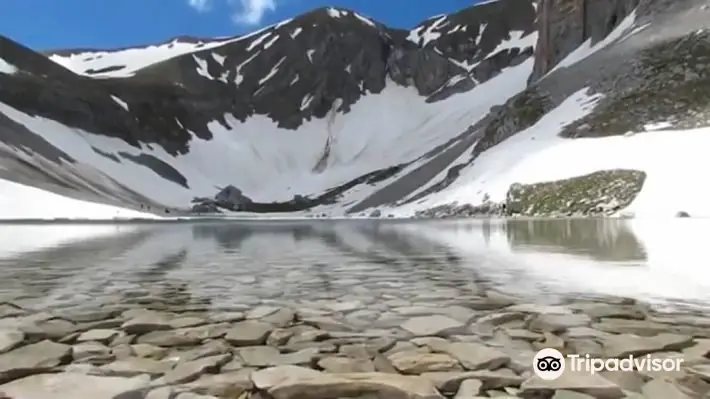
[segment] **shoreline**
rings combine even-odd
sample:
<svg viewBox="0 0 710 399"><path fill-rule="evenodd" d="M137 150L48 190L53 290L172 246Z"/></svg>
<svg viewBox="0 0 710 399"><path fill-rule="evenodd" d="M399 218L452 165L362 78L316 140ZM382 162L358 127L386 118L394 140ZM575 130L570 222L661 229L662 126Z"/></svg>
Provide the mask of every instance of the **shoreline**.
<svg viewBox="0 0 710 399"><path fill-rule="evenodd" d="M416 222L457 221L495 222L516 221L526 221L530 220L539 221L548 220L552 221L575 220L608 220L612 221L629 220L640 220L645 221L649 220L688 219L709 219L705 217L688 217L668 216L646 217L630 217L622 215L601 216L597 215L579 216L497 216L493 217L485 216L471 216L428 218L406 217L295 217L288 218L260 217L218 217L214 218L200 217L190 217L155 219L63 219L59 218L53 219L0 219L0 226L23 225L92 225L96 224L103 225L109 224L134 225L159 224L186 224L211 223L273 222L274 223L314 221L324 222L335 221L365 221L388 222Z"/></svg>
<svg viewBox="0 0 710 399"><path fill-rule="evenodd" d="M345 299L322 306L289 308L268 300L214 311L204 304L174 300L152 301L142 297L103 307L46 311L26 309L9 302L0 303L0 390L13 399L70 397L77 399L191 398L286 399L367 398L462 399L491 397L508 398L650 398L699 398L710 393L710 318L696 312L665 313L636 300L612 297L581 299L546 305L527 303L497 291L488 291L476 298L453 300L445 306L427 307L392 298L386 306L367 306ZM631 355L684 359L681 372L627 371L603 372L595 375L567 372L558 380L546 381L532 375L532 360L537 350L553 347L563 353L619 358Z"/></svg>

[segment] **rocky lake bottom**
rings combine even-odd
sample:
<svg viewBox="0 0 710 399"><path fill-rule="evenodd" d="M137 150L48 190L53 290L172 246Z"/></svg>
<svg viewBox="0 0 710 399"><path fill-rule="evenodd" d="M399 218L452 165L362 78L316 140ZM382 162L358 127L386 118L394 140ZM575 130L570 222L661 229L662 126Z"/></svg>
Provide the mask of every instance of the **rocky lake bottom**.
<svg viewBox="0 0 710 399"><path fill-rule="evenodd" d="M710 398L710 317L707 312L710 280L703 277L701 235L705 221L676 220L654 229L650 223L614 220L522 220L493 222L256 222L231 224L46 226L34 225L0 225L0 238L10 245L0 251L0 391L6 398L149 399L229 398L285 399L552 398L561 399L610 398ZM604 371L593 374L566 369L560 378L545 381L533 373L533 358L543 348L602 358L643 357L683 360L679 370Z"/></svg>

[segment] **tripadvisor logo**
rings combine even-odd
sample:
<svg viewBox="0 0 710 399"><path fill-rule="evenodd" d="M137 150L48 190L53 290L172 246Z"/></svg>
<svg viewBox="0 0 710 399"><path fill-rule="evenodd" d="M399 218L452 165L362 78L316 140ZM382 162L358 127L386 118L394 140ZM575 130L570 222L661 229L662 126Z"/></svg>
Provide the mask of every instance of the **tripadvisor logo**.
<svg viewBox="0 0 710 399"><path fill-rule="evenodd" d="M632 371L636 370L641 371L680 371L683 359L679 358L653 358L649 355L642 357L634 357L633 355L623 358L612 358L606 359L589 357L589 355L582 355L572 354L565 357L557 350L550 348L546 348L537 352L533 360L533 367L535 374L544 380L554 380L560 377L567 368L574 372L584 371L593 374L603 371Z"/></svg>
<svg viewBox="0 0 710 399"><path fill-rule="evenodd" d="M537 352L533 360L533 368L536 375L545 380L553 380L559 378L563 373L565 369L565 359L559 351L551 348L546 348Z"/></svg>

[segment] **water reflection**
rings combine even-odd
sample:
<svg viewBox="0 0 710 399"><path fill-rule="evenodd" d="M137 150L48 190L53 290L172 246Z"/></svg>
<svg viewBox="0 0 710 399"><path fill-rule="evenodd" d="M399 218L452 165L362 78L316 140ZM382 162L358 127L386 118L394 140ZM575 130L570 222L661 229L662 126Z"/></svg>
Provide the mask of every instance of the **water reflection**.
<svg viewBox="0 0 710 399"><path fill-rule="evenodd" d="M92 226L0 226L0 297L22 299L37 306L74 306L163 300L166 304L197 304L225 309L265 301L313 306L331 306L334 298L377 305L393 301L410 304L460 301L475 297L484 289L493 288L547 302L578 295L625 295L665 303L704 305L710 302L710 280L704 277L702 233L710 224L704 221L688 220L658 223L618 220L521 220L513 221L400 222L390 221L337 221L250 222L211 224Z"/></svg>
<svg viewBox="0 0 710 399"><path fill-rule="evenodd" d="M540 252L552 252L566 254L586 255L595 260L620 262L627 261L642 261L646 259L645 249L631 230L631 226L623 220L584 220L576 219L553 222L549 220L530 220L508 223L506 227L507 237L513 250Z"/></svg>

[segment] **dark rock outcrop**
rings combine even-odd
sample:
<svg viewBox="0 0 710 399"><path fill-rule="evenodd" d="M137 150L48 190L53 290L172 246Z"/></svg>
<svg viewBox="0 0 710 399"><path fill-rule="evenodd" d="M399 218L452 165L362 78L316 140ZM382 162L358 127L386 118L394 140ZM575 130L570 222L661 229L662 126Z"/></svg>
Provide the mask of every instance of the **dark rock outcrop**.
<svg viewBox="0 0 710 399"><path fill-rule="evenodd" d="M221 207L236 211L246 208L250 204L254 202L251 199L244 195L241 190L231 185L229 185L221 190L215 197L216 203Z"/></svg>
<svg viewBox="0 0 710 399"><path fill-rule="evenodd" d="M213 198L196 198L192 200L193 205L191 209L192 213L219 213L223 210L236 211L242 211L249 210L254 201L242 193L243 191L232 185L228 185L220 190Z"/></svg>
<svg viewBox="0 0 710 399"><path fill-rule="evenodd" d="M496 203L486 199L482 204L478 205L464 204L450 204L442 205L425 210L417 211L414 216L417 219L438 219L461 218L469 218L482 217L486 218L495 217L503 217L509 215L506 203Z"/></svg>
<svg viewBox="0 0 710 399"><path fill-rule="evenodd" d="M546 74L575 49L588 40L594 44L606 38L618 24L637 7L641 0L539 0L538 11L538 24L539 40L536 49L534 70L529 80L535 81Z"/></svg>

